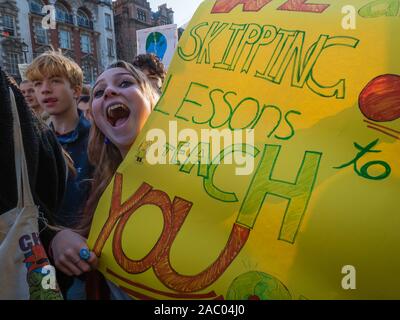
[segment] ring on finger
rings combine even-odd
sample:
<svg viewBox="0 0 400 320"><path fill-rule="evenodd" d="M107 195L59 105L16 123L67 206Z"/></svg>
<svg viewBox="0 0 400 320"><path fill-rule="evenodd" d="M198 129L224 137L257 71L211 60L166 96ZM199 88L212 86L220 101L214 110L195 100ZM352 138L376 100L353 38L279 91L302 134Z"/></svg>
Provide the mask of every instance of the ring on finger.
<svg viewBox="0 0 400 320"><path fill-rule="evenodd" d="M90 251L86 248L82 248L79 253L80 258L85 261L89 260L90 256Z"/></svg>

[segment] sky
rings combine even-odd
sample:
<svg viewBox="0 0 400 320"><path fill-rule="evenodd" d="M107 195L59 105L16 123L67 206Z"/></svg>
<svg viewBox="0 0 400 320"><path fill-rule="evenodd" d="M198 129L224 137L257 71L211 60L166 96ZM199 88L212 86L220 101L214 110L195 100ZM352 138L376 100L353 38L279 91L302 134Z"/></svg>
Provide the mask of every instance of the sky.
<svg viewBox="0 0 400 320"><path fill-rule="evenodd" d="M157 11L159 5L166 3L168 8L172 8L174 12L174 21L179 27L188 22L191 18L199 5L203 0L148 0L153 11Z"/></svg>

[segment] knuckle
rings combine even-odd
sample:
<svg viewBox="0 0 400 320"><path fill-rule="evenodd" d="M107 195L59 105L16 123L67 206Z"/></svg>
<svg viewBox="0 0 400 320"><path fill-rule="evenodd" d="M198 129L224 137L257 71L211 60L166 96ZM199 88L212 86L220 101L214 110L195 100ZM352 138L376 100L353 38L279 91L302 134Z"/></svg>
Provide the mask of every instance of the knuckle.
<svg viewBox="0 0 400 320"><path fill-rule="evenodd" d="M74 251L72 248L69 248L65 250L64 255L64 256L69 257L73 257L75 252Z"/></svg>
<svg viewBox="0 0 400 320"><path fill-rule="evenodd" d="M66 255L64 254L60 256L59 257L57 260L58 264L62 264L66 262L68 260Z"/></svg>

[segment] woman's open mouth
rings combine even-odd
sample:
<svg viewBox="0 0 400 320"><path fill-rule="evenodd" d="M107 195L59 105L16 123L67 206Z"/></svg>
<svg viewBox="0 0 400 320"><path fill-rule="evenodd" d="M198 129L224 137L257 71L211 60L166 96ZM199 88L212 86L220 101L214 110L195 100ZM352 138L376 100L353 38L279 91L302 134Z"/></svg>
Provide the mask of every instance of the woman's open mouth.
<svg viewBox="0 0 400 320"><path fill-rule="evenodd" d="M107 109L107 119L110 124L114 127L118 127L125 123L128 119L130 115L130 111L128 107L122 104L116 104L109 106Z"/></svg>

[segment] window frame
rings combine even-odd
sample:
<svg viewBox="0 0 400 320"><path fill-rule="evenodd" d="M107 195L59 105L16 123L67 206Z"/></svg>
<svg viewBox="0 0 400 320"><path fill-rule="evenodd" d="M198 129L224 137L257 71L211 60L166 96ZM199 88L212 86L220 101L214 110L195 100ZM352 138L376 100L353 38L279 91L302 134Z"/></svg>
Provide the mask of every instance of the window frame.
<svg viewBox="0 0 400 320"><path fill-rule="evenodd" d="M19 53L17 52L10 52L8 53L9 59L9 71L11 75L18 75L19 73L19 69L18 64L22 63L21 62L21 57ZM16 60L15 62L15 58L16 56ZM16 64L13 63L17 62L16 63Z"/></svg>
<svg viewBox="0 0 400 320"><path fill-rule="evenodd" d="M147 15L145 10L138 8L137 9L137 18L138 20L143 22L147 22Z"/></svg>
<svg viewBox="0 0 400 320"><path fill-rule="evenodd" d="M84 82L87 83L93 84L97 76L96 68L90 63L86 62L83 62L82 66L82 70L84 75ZM87 77L89 74L89 78Z"/></svg>
<svg viewBox="0 0 400 320"><path fill-rule="evenodd" d="M78 9L77 14L77 24L78 26L87 28L91 28L91 20L88 14L82 10L80 9Z"/></svg>
<svg viewBox="0 0 400 320"><path fill-rule="evenodd" d="M113 30L112 25L112 18L110 14L106 13L105 14L106 29L109 30Z"/></svg>
<svg viewBox="0 0 400 320"><path fill-rule="evenodd" d="M45 15L42 11L44 5L42 1L40 0L30 0L29 3L30 12L34 13L35 14L41 15Z"/></svg>
<svg viewBox="0 0 400 320"><path fill-rule="evenodd" d="M37 44L46 45L50 44L49 43L49 36L47 30L43 28L41 22L35 22L34 24L35 40ZM44 34L45 42L43 42L39 41L39 37L40 39ZM40 32L39 34L38 30L38 29L42 30ZM43 34L39 36L40 33L44 32L43 33Z"/></svg>
<svg viewBox="0 0 400 320"><path fill-rule="evenodd" d="M89 34L83 33L81 34L80 35L80 40L81 52L84 53L88 53L86 54L92 53L92 49L91 38ZM88 51L85 51L84 48L83 41L81 41L85 38L86 38L88 42L87 43L88 47Z"/></svg>
<svg viewBox="0 0 400 320"><path fill-rule="evenodd" d="M16 31L16 21L15 17L9 14L4 14L2 17L2 24L3 32L8 32L9 34L9 36L16 37L17 32ZM9 20L7 21L11 22L11 27L10 25L6 25L6 18L9 18Z"/></svg>
<svg viewBox="0 0 400 320"><path fill-rule="evenodd" d="M63 29L60 29L58 33L59 39L59 44L60 48L65 49L72 49L71 32L67 30ZM63 47L62 44L62 39L63 41L61 34L63 33L68 34L68 42L69 46L67 47Z"/></svg>
<svg viewBox="0 0 400 320"><path fill-rule="evenodd" d="M114 46L114 40L111 38L107 38L107 47L108 57L115 57Z"/></svg>
<svg viewBox="0 0 400 320"><path fill-rule="evenodd" d="M56 21L58 21L64 23L73 24L73 20L72 15L68 13L68 9L61 3L57 3L55 6L56 12Z"/></svg>

